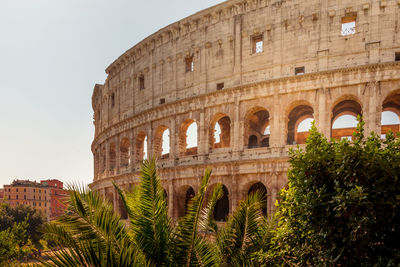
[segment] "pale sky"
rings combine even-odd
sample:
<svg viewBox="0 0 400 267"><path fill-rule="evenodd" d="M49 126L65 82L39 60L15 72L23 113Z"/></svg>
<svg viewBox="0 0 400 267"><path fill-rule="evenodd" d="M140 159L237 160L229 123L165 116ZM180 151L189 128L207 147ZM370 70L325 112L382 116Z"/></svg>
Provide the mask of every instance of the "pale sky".
<svg viewBox="0 0 400 267"><path fill-rule="evenodd" d="M154 32L176 21L208 7L223 2L216 0L151 0L145 1L125 0L0 0L0 150L0 186L11 183L14 178L36 180L54 178L67 182L91 183L93 175L93 162L90 148L94 132L92 120L91 97L95 83L103 83L106 77L105 72L106 67L132 46Z"/></svg>
<svg viewBox="0 0 400 267"><path fill-rule="evenodd" d="M203 9L222 2L221 0L151 0L145 1L127 0L0 0L0 182L0 186L11 183L13 179L28 179L35 180L55 178L67 183L76 182L87 184L91 182L93 177L93 160L90 148L94 132L92 120L91 97L95 83L103 83L106 77L104 70L123 53L144 38L167 25Z"/></svg>

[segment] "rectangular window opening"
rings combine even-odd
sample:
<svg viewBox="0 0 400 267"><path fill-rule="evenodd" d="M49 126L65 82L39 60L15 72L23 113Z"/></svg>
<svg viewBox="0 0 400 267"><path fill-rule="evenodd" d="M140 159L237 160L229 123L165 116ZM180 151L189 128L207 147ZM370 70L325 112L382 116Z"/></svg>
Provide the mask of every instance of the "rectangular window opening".
<svg viewBox="0 0 400 267"><path fill-rule="evenodd" d="M140 90L144 90L145 88L145 83L144 76L143 75L139 77L139 88Z"/></svg>
<svg viewBox="0 0 400 267"><path fill-rule="evenodd" d="M400 52L396 52L395 55L395 61L400 61Z"/></svg>
<svg viewBox="0 0 400 267"><path fill-rule="evenodd" d="M165 104L165 98L161 98L160 101L160 105L163 104Z"/></svg>
<svg viewBox="0 0 400 267"><path fill-rule="evenodd" d="M219 83L215 86L217 86L217 90L223 90L224 88L224 83Z"/></svg>
<svg viewBox="0 0 400 267"><path fill-rule="evenodd" d="M252 37L252 53L259 53L263 52L263 35L259 35Z"/></svg>
<svg viewBox="0 0 400 267"><path fill-rule="evenodd" d="M111 98L111 106L114 107L115 105L115 95L116 94L112 93Z"/></svg>
<svg viewBox="0 0 400 267"><path fill-rule="evenodd" d="M301 67L296 67L295 70L295 75L304 75L305 73L305 67L303 66Z"/></svg>
<svg viewBox="0 0 400 267"><path fill-rule="evenodd" d="M185 59L185 63L186 69L185 67L186 72L193 72L194 70L194 63L193 56L188 56L190 57L186 57Z"/></svg>
<svg viewBox="0 0 400 267"><path fill-rule="evenodd" d="M344 36L355 34L356 30L355 28L356 26L356 16L354 15L350 15L352 16L346 16L342 18L341 35Z"/></svg>

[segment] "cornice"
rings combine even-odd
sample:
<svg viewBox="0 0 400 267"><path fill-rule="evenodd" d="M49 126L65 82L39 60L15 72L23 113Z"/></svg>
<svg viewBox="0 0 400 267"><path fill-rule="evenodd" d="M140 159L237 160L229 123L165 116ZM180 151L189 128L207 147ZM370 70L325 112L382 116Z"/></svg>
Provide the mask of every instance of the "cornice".
<svg viewBox="0 0 400 267"><path fill-rule="evenodd" d="M159 168L160 175L161 173L175 172L187 169L200 168L205 169L210 166L216 168L219 166L228 166L226 165L235 166L242 165L257 162L265 162L272 165L278 163L285 164L289 164L288 162L289 156L279 157L266 158L258 159L250 159L240 160L240 163L236 160L224 161L212 163L196 162L190 165L177 165L169 167L165 167ZM110 182L108 183L126 178L132 178L130 177L140 176L140 171L136 171L134 172L121 174L97 180L92 182L89 186L92 187L96 185L101 185L99 184ZM280 171L274 170L270 172L278 172Z"/></svg>
<svg viewBox="0 0 400 267"><path fill-rule="evenodd" d="M210 92L166 103L160 106L153 107L122 120L106 128L94 138L92 145L92 149L99 139L108 134L114 129L133 122L137 120L143 119L147 116L153 117L156 120L160 119L154 115L160 113L164 110L170 110L175 106L182 106L186 102L192 102L196 101L204 103L208 97L222 96L227 94L240 93L253 88L260 88L278 84L283 84L313 80L318 77L321 78L327 77L335 74L357 72L364 70L376 71L378 69L386 69L392 67L400 67L400 62L388 62L384 63L370 64L346 68L341 68L313 73L309 73L299 76L294 76L282 77L258 82L246 84L224 89L224 90ZM303 90L309 90L308 88Z"/></svg>

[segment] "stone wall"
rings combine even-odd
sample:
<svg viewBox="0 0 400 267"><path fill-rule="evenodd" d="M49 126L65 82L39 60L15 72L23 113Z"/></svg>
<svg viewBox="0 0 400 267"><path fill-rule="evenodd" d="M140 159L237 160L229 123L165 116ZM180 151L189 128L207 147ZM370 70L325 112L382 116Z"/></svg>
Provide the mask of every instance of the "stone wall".
<svg viewBox="0 0 400 267"><path fill-rule="evenodd" d="M231 0L197 13L162 29L131 48L107 68L108 77L103 85L95 85L92 101L94 112L95 136L92 146L94 158L94 180L91 187L102 192L122 212L117 195L111 184L113 180L127 189L139 181L138 171L144 155L144 147L147 140L147 154L157 156L161 177L169 202L170 215L176 218L184 213L184 203L190 186L196 194L199 181L206 167L214 169L211 183L221 182L225 185L229 198L229 213L246 196L252 185L260 182L266 187L269 215L273 210L278 191L286 184L288 149L304 142L306 133L296 133L300 121L306 118L313 118L319 130L329 137L339 138L348 134L349 129L331 129L334 120L344 114L364 116L367 132L386 133L386 128L399 129L397 125L381 127L381 112L390 110L400 115L400 63L396 61L396 55L400 57L399 17L400 1L390 0L351 1L343 0L282 1L264 0L242 1ZM197 147L186 149L186 131L192 122L197 124ZM162 133L169 129L170 153L162 154ZM355 22L354 34L342 35L342 23ZM214 131L217 122L221 129L220 142L216 142Z"/></svg>

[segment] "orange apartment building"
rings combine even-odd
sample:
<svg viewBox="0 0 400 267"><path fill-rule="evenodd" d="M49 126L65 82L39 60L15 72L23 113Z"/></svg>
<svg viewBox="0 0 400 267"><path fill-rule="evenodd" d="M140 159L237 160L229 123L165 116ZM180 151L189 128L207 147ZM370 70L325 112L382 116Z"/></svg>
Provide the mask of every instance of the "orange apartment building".
<svg viewBox="0 0 400 267"><path fill-rule="evenodd" d="M20 205L27 205L41 211L47 220L51 220L61 215L64 211L64 205L59 201L68 194L63 188L63 182L56 180L43 180L39 183L35 181L23 180L14 180L11 185L4 185L4 200L12 206Z"/></svg>

